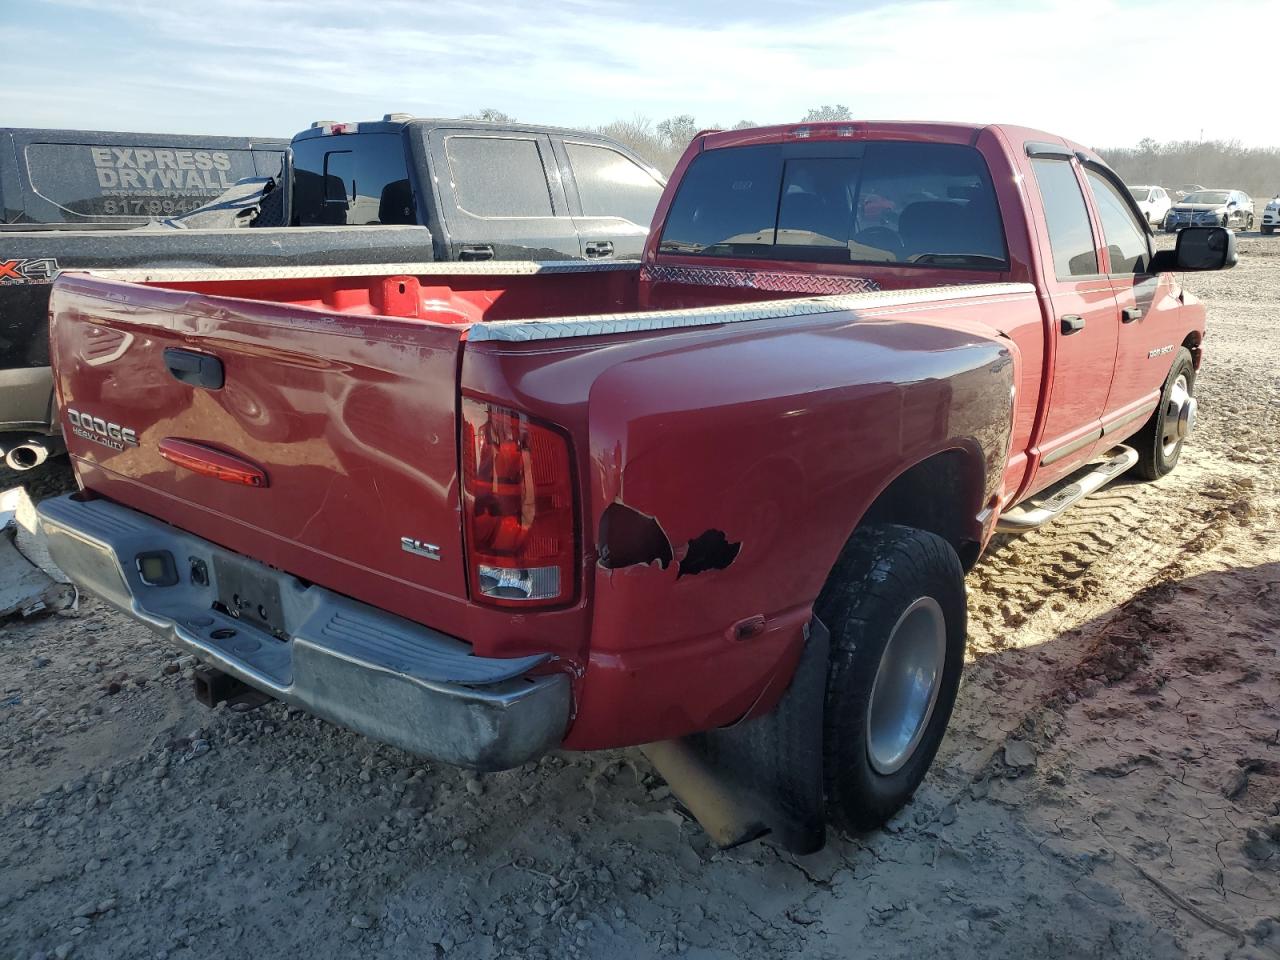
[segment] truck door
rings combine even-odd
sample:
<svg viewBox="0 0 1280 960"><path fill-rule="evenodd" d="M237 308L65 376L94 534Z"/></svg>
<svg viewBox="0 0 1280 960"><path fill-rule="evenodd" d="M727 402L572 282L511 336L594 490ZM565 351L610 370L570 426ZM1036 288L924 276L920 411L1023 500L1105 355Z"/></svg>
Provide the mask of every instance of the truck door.
<svg viewBox="0 0 1280 960"><path fill-rule="evenodd" d="M565 176L566 192L579 237L581 255L587 259L637 259L641 257L655 209L663 191L663 183L652 171L624 153L606 144L559 138L556 144Z"/></svg>
<svg viewBox="0 0 1280 960"><path fill-rule="evenodd" d="M447 232L450 260L563 260L581 258L577 232L571 215L549 136L527 132L462 128L431 130L429 141L442 214Z"/></svg>
<svg viewBox="0 0 1280 960"><path fill-rule="evenodd" d="M1088 167L1084 168L1103 235L1109 280L1116 296L1119 317L1116 365L1103 420L1104 437L1123 437L1135 431L1154 409L1177 344L1178 335L1173 323L1180 313L1168 279L1148 272L1152 254L1150 239L1111 173Z"/></svg>
<svg viewBox="0 0 1280 960"><path fill-rule="evenodd" d="M1051 321L1049 335L1054 359L1045 421L1038 445L1040 460L1032 489L1041 489L1066 475L1093 453L1102 436L1101 421L1113 374L1117 344L1118 311L1113 288L1101 268L1098 246L1079 176L1077 161L1067 153L1032 156L1031 164L1042 201L1047 237L1040 240Z"/></svg>

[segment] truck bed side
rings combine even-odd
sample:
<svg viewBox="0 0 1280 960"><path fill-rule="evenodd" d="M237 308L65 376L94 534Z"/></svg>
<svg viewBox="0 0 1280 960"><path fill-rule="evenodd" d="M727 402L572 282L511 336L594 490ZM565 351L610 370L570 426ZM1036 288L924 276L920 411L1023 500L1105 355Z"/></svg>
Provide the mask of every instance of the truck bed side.
<svg viewBox="0 0 1280 960"><path fill-rule="evenodd" d="M986 540L1013 427L1014 352L991 324L1039 321L1039 306L1032 287L1001 284L967 296L962 288L795 301L790 317L758 318L740 306L684 312L695 325L679 326L679 315L638 316L473 326L463 361L462 392L528 411L570 429L582 488L583 585L590 603L590 641L581 653L583 698L566 744L576 749L662 738L732 722L750 711L769 709L791 676L814 598L855 525L874 508L893 509L895 482L930 476L945 530L961 551Z"/></svg>

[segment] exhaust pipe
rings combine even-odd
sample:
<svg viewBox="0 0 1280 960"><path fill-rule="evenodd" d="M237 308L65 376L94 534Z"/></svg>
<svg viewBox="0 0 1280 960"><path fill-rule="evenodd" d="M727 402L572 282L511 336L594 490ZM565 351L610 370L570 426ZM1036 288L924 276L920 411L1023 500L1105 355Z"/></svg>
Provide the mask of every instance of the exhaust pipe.
<svg viewBox="0 0 1280 960"><path fill-rule="evenodd" d="M7 450L4 456L5 464L14 471L27 471L39 466L47 460L51 453L49 446L40 438L29 438Z"/></svg>

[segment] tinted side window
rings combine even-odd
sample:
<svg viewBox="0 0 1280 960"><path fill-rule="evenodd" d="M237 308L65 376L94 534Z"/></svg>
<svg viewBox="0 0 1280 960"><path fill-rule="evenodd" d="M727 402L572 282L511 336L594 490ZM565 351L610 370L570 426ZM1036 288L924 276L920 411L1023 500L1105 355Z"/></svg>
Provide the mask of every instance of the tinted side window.
<svg viewBox="0 0 1280 960"><path fill-rule="evenodd" d="M572 168L584 216L620 217L642 226L649 226L662 191L662 185L642 167L618 151L606 147L566 142L565 146Z"/></svg>
<svg viewBox="0 0 1280 960"><path fill-rule="evenodd" d="M403 141L399 134L379 134L328 135L299 141L294 144L294 223L301 225L340 225L413 224L417 222L416 207L411 190Z"/></svg>
<svg viewBox="0 0 1280 960"><path fill-rule="evenodd" d="M1057 278L1098 274L1098 265L1093 236L1083 195L1069 160L1033 159L1032 164L1042 199Z"/></svg>
<svg viewBox="0 0 1280 960"><path fill-rule="evenodd" d="M548 217L553 215L551 196L538 142L531 138L455 136L446 138L446 154L458 204L465 211L479 217Z"/></svg>
<svg viewBox="0 0 1280 960"><path fill-rule="evenodd" d="M747 147L708 151L692 162L671 208L660 245L661 251L843 263L891 262L925 265L999 269L1007 264L1003 227L986 163L977 151L966 146L878 141L835 146L828 144Z"/></svg>
<svg viewBox="0 0 1280 960"><path fill-rule="evenodd" d="M1110 258L1110 271L1114 274L1145 273L1150 254L1147 236L1134 218L1128 206L1111 183L1090 169L1085 172L1094 196Z"/></svg>

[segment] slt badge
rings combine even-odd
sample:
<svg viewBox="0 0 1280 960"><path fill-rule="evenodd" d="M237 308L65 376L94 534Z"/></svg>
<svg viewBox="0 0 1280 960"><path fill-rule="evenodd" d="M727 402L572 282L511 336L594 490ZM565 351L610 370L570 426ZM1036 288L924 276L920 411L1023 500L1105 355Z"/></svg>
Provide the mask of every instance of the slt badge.
<svg viewBox="0 0 1280 960"><path fill-rule="evenodd" d="M439 546L406 536L399 539L403 550L412 554L439 561L441 557Z"/></svg>

